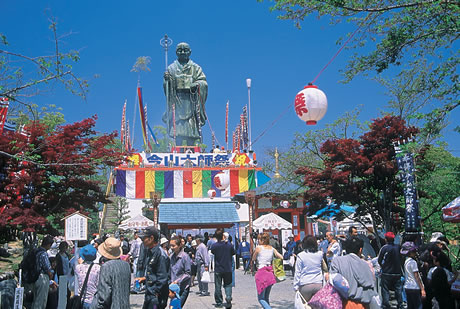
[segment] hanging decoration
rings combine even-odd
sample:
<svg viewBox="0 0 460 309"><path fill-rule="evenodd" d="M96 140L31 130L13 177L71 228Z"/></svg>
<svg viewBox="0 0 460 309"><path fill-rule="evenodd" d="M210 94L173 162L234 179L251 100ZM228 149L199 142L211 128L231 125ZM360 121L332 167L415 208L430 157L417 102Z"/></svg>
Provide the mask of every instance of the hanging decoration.
<svg viewBox="0 0 460 309"><path fill-rule="evenodd" d="M137 87L137 91L139 103L140 116L141 120L142 131L144 143L145 146L149 146L148 145L147 126L146 125L145 111L143 106L142 89L141 87Z"/></svg>
<svg viewBox="0 0 460 309"><path fill-rule="evenodd" d="M226 190L230 185L230 179L229 174L222 172L220 172L214 176L214 184L216 188L222 191Z"/></svg>
<svg viewBox="0 0 460 309"><path fill-rule="evenodd" d="M307 125L316 125L318 121L322 119L326 113L328 104L326 95L317 86L309 84L295 96L295 104L294 108L297 115L301 120L305 121Z"/></svg>
<svg viewBox="0 0 460 309"><path fill-rule="evenodd" d="M209 189L207 193L209 198L212 199L216 197L216 191L213 189Z"/></svg>
<svg viewBox="0 0 460 309"><path fill-rule="evenodd" d="M123 148L125 143L126 127L126 106L127 102L125 101L122 113L122 118L120 134L120 139L122 147Z"/></svg>
<svg viewBox="0 0 460 309"><path fill-rule="evenodd" d="M0 135L3 134L4 127L6 120L9 105L8 98L5 98L1 97L0 100Z"/></svg>

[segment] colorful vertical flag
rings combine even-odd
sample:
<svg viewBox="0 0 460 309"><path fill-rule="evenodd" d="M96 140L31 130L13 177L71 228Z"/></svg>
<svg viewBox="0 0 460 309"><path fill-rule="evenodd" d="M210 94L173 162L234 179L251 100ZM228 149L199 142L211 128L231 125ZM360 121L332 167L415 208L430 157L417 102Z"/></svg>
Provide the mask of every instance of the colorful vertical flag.
<svg viewBox="0 0 460 309"><path fill-rule="evenodd" d="M212 135L212 149L214 150L216 148L215 139L215 135L213 131L211 135Z"/></svg>
<svg viewBox="0 0 460 309"><path fill-rule="evenodd" d="M245 148L247 148L249 147L249 143L248 126L248 119L247 110L247 106L244 106L243 109L243 115L242 133L242 137Z"/></svg>
<svg viewBox="0 0 460 309"><path fill-rule="evenodd" d="M147 133L147 129L145 119L145 113L143 105L142 90L141 86L140 88L139 86L137 89L139 104L140 114L141 120L142 132L143 136L144 144L146 147L148 145L147 140L148 140Z"/></svg>
<svg viewBox="0 0 460 309"><path fill-rule="evenodd" d="M148 148L151 152L152 150L152 149L149 138L147 129L148 125L147 108L147 104L145 104L144 109L145 119L146 129L146 133Z"/></svg>
<svg viewBox="0 0 460 309"><path fill-rule="evenodd" d="M125 144L125 150L128 152L130 152L131 148L130 134L129 123L129 118L127 121L126 131Z"/></svg>
<svg viewBox="0 0 460 309"><path fill-rule="evenodd" d="M6 120L9 105L8 98L0 98L0 135L3 134L3 131Z"/></svg>
<svg viewBox="0 0 460 309"><path fill-rule="evenodd" d="M126 131L126 103L127 105L126 99L125 101L122 113L122 118L120 134L120 138L122 146L122 148L124 147Z"/></svg>

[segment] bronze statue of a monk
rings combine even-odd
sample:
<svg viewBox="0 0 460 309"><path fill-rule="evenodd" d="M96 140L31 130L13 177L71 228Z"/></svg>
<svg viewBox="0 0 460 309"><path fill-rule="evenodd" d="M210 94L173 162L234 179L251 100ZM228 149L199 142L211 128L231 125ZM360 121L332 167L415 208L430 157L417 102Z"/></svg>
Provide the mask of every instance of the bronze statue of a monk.
<svg viewBox="0 0 460 309"><path fill-rule="evenodd" d="M179 43L176 48L177 59L170 65L164 75L164 88L167 100L167 110L163 116L163 120L168 126L168 133L170 137L176 137L176 145L181 146L183 145L192 146L202 142L202 136L201 127L204 126L206 120L205 103L207 98L208 88L206 77L199 65L190 60L191 51L190 46L186 43Z"/></svg>

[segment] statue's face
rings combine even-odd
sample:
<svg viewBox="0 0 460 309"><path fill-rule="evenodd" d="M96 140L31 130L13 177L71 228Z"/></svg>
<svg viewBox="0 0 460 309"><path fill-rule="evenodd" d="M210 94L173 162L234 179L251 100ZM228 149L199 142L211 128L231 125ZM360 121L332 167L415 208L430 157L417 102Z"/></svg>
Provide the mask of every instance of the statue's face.
<svg viewBox="0 0 460 309"><path fill-rule="evenodd" d="M188 44L182 43L178 45L176 49L176 54L180 62L187 62L189 59L191 52L191 50Z"/></svg>

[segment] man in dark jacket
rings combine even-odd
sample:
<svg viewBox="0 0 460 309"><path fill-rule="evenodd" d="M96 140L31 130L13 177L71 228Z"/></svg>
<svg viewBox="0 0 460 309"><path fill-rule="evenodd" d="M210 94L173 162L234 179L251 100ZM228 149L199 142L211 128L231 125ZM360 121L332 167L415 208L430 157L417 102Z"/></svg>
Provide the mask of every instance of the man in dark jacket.
<svg viewBox="0 0 460 309"><path fill-rule="evenodd" d="M403 308L402 293L401 270L401 264L400 249L399 245L394 244L394 240L395 236L393 232L386 232L385 237L386 244L381 249L378 258L378 262L381 267L382 273L381 277L382 295L382 308L391 308L390 301L390 296L389 292L391 286L395 291L395 296L398 304L398 308Z"/></svg>
<svg viewBox="0 0 460 309"><path fill-rule="evenodd" d="M215 235L217 242L212 245L211 250L215 257L215 291L214 295L216 303L216 307L223 307L222 286L222 280L226 296L226 301L225 308L232 308L231 300L232 302L232 256L236 254L233 245L229 242L223 241L223 229L217 229Z"/></svg>
<svg viewBox="0 0 460 309"><path fill-rule="evenodd" d="M163 292L168 285L168 277L169 269L167 269L166 260L162 255L162 250L159 243L160 235L159 231L154 227L151 226L144 229L139 236L142 240L145 247L146 265L145 263L146 273L145 277L135 278L141 282L145 282L146 289L143 307L145 309L158 309L163 307L162 299L164 298Z"/></svg>

